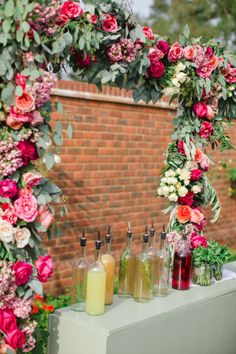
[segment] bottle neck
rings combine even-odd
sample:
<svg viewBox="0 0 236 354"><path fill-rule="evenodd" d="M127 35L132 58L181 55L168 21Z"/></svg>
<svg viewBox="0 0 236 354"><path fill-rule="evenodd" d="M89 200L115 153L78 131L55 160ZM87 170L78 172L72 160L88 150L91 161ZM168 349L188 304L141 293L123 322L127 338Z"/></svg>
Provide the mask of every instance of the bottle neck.
<svg viewBox="0 0 236 354"><path fill-rule="evenodd" d="M101 249L96 249L95 252L95 260L99 262L101 262L101 256L102 254Z"/></svg>
<svg viewBox="0 0 236 354"><path fill-rule="evenodd" d="M82 258L86 258L86 247L81 247L80 250L80 257Z"/></svg>
<svg viewBox="0 0 236 354"><path fill-rule="evenodd" d="M148 251L148 242L144 242L143 245L143 251Z"/></svg>
<svg viewBox="0 0 236 354"><path fill-rule="evenodd" d="M110 243L106 243L106 254L111 254L111 243L109 242Z"/></svg>
<svg viewBox="0 0 236 354"><path fill-rule="evenodd" d="M155 236L152 236L150 240L150 246L153 248L155 248Z"/></svg>
<svg viewBox="0 0 236 354"><path fill-rule="evenodd" d="M166 240L165 239L161 239L160 243L160 247L161 251L162 249L166 249Z"/></svg>
<svg viewBox="0 0 236 354"><path fill-rule="evenodd" d="M127 248L131 249L132 241L132 239L128 237L127 240L126 248Z"/></svg>

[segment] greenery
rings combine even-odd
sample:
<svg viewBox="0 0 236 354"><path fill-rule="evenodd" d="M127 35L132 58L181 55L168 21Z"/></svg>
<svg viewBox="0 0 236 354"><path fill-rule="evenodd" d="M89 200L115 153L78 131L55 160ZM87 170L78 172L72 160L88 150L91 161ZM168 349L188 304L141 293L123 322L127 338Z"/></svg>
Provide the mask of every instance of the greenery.
<svg viewBox="0 0 236 354"><path fill-rule="evenodd" d="M228 171L228 178L231 184L230 188L229 189L229 194L231 197L235 197L236 195L236 168L233 168Z"/></svg>
<svg viewBox="0 0 236 354"><path fill-rule="evenodd" d="M203 286L208 286L212 284L212 268L211 266L206 264L204 266L203 264L199 267L195 267L193 270L193 275L192 279L193 283Z"/></svg>
<svg viewBox="0 0 236 354"><path fill-rule="evenodd" d="M154 0L149 20L156 32L162 35L166 35L168 33L173 38L177 39L180 34L181 34L186 23L188 23L192 33L195 36L204 36L217 38L223 41L232 49L232 44L236 45L236 30L235 26L236 18L236 5L235 1L229 0L180 0Z"/></svg>

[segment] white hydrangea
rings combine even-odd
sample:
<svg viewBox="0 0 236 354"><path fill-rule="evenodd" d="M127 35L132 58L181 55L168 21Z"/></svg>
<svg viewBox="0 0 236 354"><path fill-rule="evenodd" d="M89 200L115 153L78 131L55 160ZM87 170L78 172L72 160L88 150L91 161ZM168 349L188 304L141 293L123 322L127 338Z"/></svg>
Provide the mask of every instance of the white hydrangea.
<svg viewBox="0 0 236 354"><path fill-rule="evenodd" d="M176 185L178 182L177 178L173 177L169 177L167 183L170 185Z"/></svg>
<svg viewBox="0 0 236 354"><path fill-rule="evenodd" d="M168 198L169 198L170 201L175 202L178 200L178 197L176 193L171 193L173 194L170 194Z"/></svg>
<svg viewBox="0 0 236 354"><path fill-rule="evenodd" d="M162 181L160 182L167 183L167 179L168 178L164 177L160 180Z"/></svg>
<svg viewBox="0 0 236 354"><path fill-rule="evenodd" d="M169 170L165 172L165 176L168 177L174 177L176 174L174 170Z"/></svg>
<svg viewBox="0 0 236 354"><path fill-rule="evenodd" d="M166 87L163 91L163 95L166 96L173 96L174 94L178 94L179 92L179 88L173 87Z"/></svg>
<svg viewBox="0 0 236 354"><path fill-rule="evenodd" d="M191 175L190 171L186 169L182 169L181 174L180 172L179 179L182 180L189 180Z"/></svg>
<svg viewBox="0 0 236 354"><path fill-rule="evenodd" d="M186 65L181 62L179 62L176 67L175 71L177 72L175 73L179 73L180 71L184 71L186 69Z"/></svg>
<svg viewBox="0 0 236 354"><path fill-rule="evenodd" d="M180 197L185 197L187 195L188 191L189 190L185 187L183 186L178 189L178 193Z"/></svg>
<svg viewBox="0 0 236 354"><path fill-rule="evenodd" d="M192 187L192 192L195 194L200 193L202 189L202 187L200 185L196 185Z"/></svg>
<svg viewBox="0 0 236 354"><path fill-rule="evenodd" d="M199 169L198 168L198 163L194 161L187 161L185 164L185 168L189 170Z"/></svg>
<svg viewBox="0 0 236 354"><path fill-rule="evenodd" d="M185 186L188 186L190 184L190 180L185 180L184 183Z"/></svg>
<svg viewBox="0 0 236 354"><path fill-rule="evenodd" d="M157 192L159 196L163 196L164 195L163 192L163 188L161 187L160 186L157 190Z"/></svg>
<svg viewBox="0 0 236 354"><path fill-rule="evenodd" d="M169 192L169 187L167 186L163 186L162 188L163 194L164 196L168 196Z"/></svg>
<svg viewBox="0 0 236 354"><path fill-rule="evenodd" d="M176 87L179 88L180 87L180 83L177 78L178 77L175 77L171 79L172 84Z"/></svg>
<svg viewBox="0 0 236 354"><path fill-rule="evenodd" d="M181 173L181 169L179 168L177 168L176 173L179 175Z"/></svg>
<svg viewBox="0 0 236 354"><path fill-rule="evenodd" d="M184 83L185 79L186 81L187 75L187 74L183 72L179 72L176 76L176 81L177 79L179 83Z"/></svg>
<svg viewBox="0 0 236 354"><path fill-rule="evenodd" d="M176 187L173 185L172 184L169 188L170 193L175 192L176 191Z"/></svg>

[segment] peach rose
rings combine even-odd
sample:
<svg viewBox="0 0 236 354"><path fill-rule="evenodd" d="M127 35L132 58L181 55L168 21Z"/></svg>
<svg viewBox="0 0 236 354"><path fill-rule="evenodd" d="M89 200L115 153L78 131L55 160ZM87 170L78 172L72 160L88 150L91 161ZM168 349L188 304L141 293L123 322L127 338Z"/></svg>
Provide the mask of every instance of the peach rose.
<svg viewBox="0 0 236 354"><path fill-rule="evenodd" d="M6 120L6 124L11 128L15 130L17 130L21 128L23 124L23 123L15 119L15 117L11 115L9 115Z"/></svg>
<svg viewBox="0 0 236 354"><path fill-rule="evenodd" d="M24 174L23 174L22 178L28 189L29 186L31 188L39 184L41 180L42 176L41 174L37 173L28 172Z"/></svg>
<svg viewBox="0 0 236 354"><path fill-rule="evenodd" d="M214 114L215 115L213 110L211 106L209 105L207 105L207 119L211 120L214 118Z"/></svg>
<svg viewBox="0 0 236 354"><path fill-rule="evenodd" d="M15 101L15 107L21 111L23 113L25 113L33 111L35 108L35 100L33 96L29 93L26 91L24 91L22 95L23 96L16 96Z"/></svg>
<svg viewBox="0 0 236 354"><path fill-rule="evenodd" d="M197 209L192 209L191 214L191 222L192 222L199 225L204 220L204 216L202 212L199 209L195 208Z"/></svg>
<svg viewBox="0 0 236 354"><path fill-rule="evenodd" d="M188 60L193 60L196 56L197 52L195 48L192 46L187 46L187 47L183 49L183 53L184 57Z"/></svg>
<svg viewBox="0 0 236 354"><path fill-rule="evenodd" d="M214 70L215 69L219 66L218 65L219 61L217 57L213 55L209 62L210 62L210 64Z"/></svg>
<svg viewBox="0 0 236 354"><path fill-rule="evenodd" d="M6 354L8 349L7 345L5 344L0 344L0 354Z"/></svg>
<svg viewBox="0 0 236 354"><path fill-rule="evenodd" d="M184 223L183 224L188 222L191 218L191 213L192 209L189 206L185 205L180 205L177 207L176 214L177 218L180 223Z"/></svg>
<svg viewBox="0 0 236 354"><path fill-rule="evenodd" d="M195 161L199 163L200 163L204 154L203 153L200 149L196 149L196 152L194 160Z"/></svg>
<svg viewBox="0 0 236 354"><path fill-rule="evenodd" d="M41 206L38 212L37 222L41 223L45 229L46 230L50 227L53 222L54 218L53 214L50 212L47 206Z"/></svg>
<svg viewBox="0 0 236 354"><path fill-rule="evenodd" d="M210 161L207 155L205 154L204 153L200 162L200 165L202 169L207 170L208 170L210 162Z"/></svg>

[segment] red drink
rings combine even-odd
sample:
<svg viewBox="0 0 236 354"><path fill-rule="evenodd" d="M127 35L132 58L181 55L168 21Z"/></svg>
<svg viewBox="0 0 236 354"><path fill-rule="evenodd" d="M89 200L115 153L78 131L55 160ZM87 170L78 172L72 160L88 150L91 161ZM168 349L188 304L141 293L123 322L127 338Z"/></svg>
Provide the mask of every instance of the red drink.
<svg viewBox="0 0 236 354"><path fill-rule="evenodd" d="M174 261L172 279L172 288L180 290L188 290L190 286L191 274L191 254L190 252L184 253L186 252L181 253L175 252L174 257Z"/></svg>

